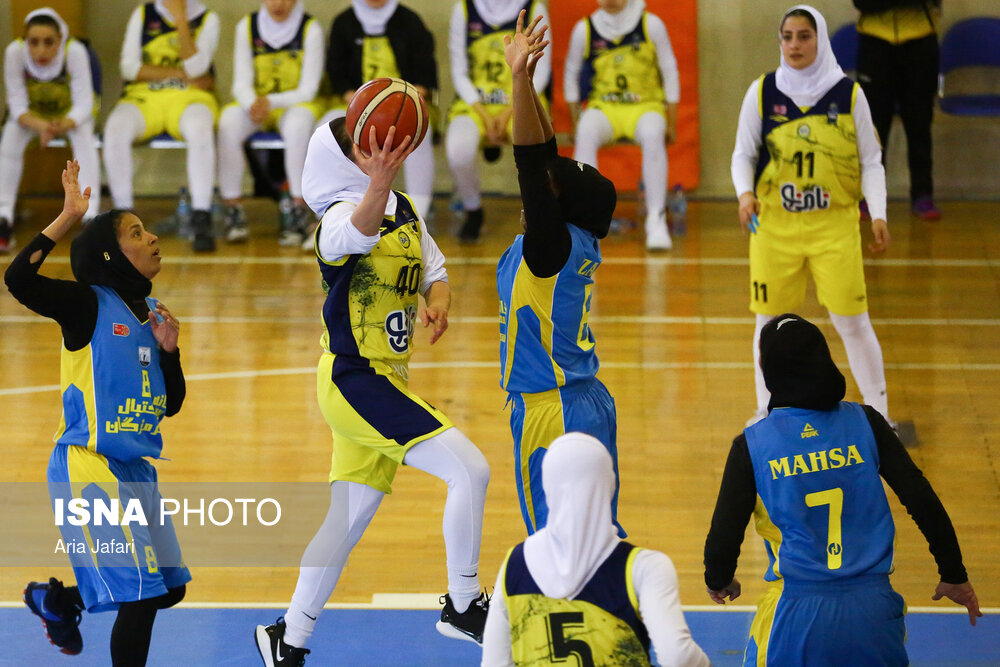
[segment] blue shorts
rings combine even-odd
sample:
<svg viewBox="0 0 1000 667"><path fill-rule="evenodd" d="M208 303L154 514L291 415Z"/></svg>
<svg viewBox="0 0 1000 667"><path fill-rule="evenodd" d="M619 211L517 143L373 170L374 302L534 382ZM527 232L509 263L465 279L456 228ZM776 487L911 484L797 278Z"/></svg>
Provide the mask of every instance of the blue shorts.
<svg viewBox="0 0 1000 667"><path fill-rule="evenodd" d="M160 518L160 496L155 468L144 459L124 462L108 458L80 446L62 444L56 446L50 458L47 474L50 495L62 538L61 543L70 559L82 599L89 612L115 611L121 603L157 597L192 580L183 560L170 515ZM86 518L69 504L72 498L86 500ZM103 514L98 509L112 507L114 514ZM147 525L142 525L138 512L139 508Z"/></svg>
<svg viewBox="0 0 1000 667"><path fill-rule="evenodd" d="M773 587L759 601L743 663L745 667L794 665L829 666L851 665L861 667L909 665L905 649L904 600L892 589L887 575L870 575L843 581L806 583L796 582Z"/></svg>
<svg viewBox="0 0 1000 667"><path fill-rule="evenodd" d="M508 400L513 404L510 423L514 446L516 484L523 518L529 535L546 525L547 506L542 485L542 461L547 448L556 437L572 431L584 432L600 440L612 456L616 480L616 486L612 504L612 518L622 539L627 535L617 521L618 488L617 425L615 403L605 386L596 378L591 381L579 383L546 392L529 394L511 393Z"/></svg>

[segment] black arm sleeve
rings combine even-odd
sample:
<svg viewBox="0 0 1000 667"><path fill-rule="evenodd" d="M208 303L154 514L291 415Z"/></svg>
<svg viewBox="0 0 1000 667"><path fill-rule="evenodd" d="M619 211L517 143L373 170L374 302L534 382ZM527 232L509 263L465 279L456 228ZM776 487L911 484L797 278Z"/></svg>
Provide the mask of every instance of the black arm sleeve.
<svg viewBox="0 0 1000 667"><path fill-rule="evenodd" d="M97 322L98 308L97 296L88 286L77 282L48 278L38 273L43 261L55 246L55 242L42 234L38 235L18 253L5 272L5 282L12 295L23 305L42 316L53 319L60 324L66 348L71 351L82 349L90 342ZM29 259L36 251L41 251L41 258L34 264Z"/></svg>
<svg viewBox="0 0 1000 667"><path fill-rule="evenodd" d="M704 551L705 581L709 590L721 590L731 583L735 575L738 560L747 525L753 513L757 496L754 474L745 435L741 433L733 442L725 467L718 497Z"/></svg>
<svg viewBox="0 0 1000 667"><path fill-rule="evenodd" d="M349 9L335 18L331 28L326 56L326 71L333 94L342 95L349 90L355 90L361 85L360 56L355 57L352 52L355 35L363 37L360 26L351 9ZM355 65L358 71L354 73Z"/></svg>
<svg viewBox="0 0 1000 667"><path fill-rule="evenodd" d="M572 241L569 230L561 218L559 205L550 185L546 163L557 155L555 138L546 143L534 145L514 145L514 155L525 218L525 229L523 245L523 254L528 267L535 276L545 278L553 276L560 271L568 259L571 251Z"/></svg>
<svg viewBox="0 0 1000 667"><path fill-rule="evenodd" d="M962 584L968 580L956 534L946 511L929 482L912 460L896 434L880 413L865 404L864 410L875 436L880 462L880 474L896 494L928 542L930 550L937 564L941 581L952 584Z"/></svg>
<svg viewBox="0 0 1000 667"><path fill-rule="evenodd" d="M186 385L180 360L180 352L178 348L172 354L161 349L159 364L164 378L167 400L165 416L170 417L178 413L186 396Z"/></svg>

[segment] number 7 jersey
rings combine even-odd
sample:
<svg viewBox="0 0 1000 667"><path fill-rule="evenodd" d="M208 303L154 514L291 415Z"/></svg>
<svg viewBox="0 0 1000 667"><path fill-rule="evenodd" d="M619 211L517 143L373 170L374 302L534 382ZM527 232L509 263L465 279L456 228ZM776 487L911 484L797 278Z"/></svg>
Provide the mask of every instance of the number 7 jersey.
<svg viewBox="0 0 1000 667"><path fill-rule="evenodd" d="M792 581L829 581L871 574L889 574L892 568L894 525L880 475L877 445L863 409L858 403L841 402L837 408L827 411L792 408L773 409L767 418L745 430L758 496L754 512L757 532L764 540L770 564L764 578L769 581L786 578Z"/></svg>

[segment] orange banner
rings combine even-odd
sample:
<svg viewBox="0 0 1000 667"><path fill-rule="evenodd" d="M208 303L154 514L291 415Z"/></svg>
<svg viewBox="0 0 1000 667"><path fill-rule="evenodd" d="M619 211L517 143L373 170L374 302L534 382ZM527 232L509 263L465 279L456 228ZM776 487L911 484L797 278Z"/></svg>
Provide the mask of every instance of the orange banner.
<svg viewBox="0 0 1000 667"><path fill-rule="evenodd" d="M646 10L661 18L666 26L678 64L681 92L678 116L678 140L668 149L669 165L668 184L671 188L678 183L689 191L697 187L699 180L698 73L697 16L697 0L646 0ZM552 25L554 98L553 116L556 132L567 133L571 132L571 120L562 90L564 63L572 29L576 22L598 9L596 0L552 0L549 4ZM599 167L602 173L612 180L620 192L635 191L639 182L641 166L641 154L638 146L627 144L608 146L599 152ZM562 153L571 154L572 148L564 145Z"/></svg>

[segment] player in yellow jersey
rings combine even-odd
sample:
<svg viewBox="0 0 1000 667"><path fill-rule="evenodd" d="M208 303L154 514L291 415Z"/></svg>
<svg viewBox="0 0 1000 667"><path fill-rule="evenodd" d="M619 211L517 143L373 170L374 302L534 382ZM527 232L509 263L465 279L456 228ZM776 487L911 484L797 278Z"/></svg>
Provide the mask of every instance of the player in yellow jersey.
<svg viewBox="0 0 1000 667"><path fill-rule="evenodd" d="M430 108L438 87L438 74L433 35L414 11L394 0L352 0L352 5L335 17L331 28L326 66L332 93L343 100L343 107L333 111L327 120L346 114L346 106L361 85L373 79L386 77L403 79L415 86ZM423 217L431 213L434 172L433 134L435 129L432 124L427 137L406 160L403 166L407 192Z"/></svg>
<svg viewBox="0 0 1000 667"><path fill-rule="evenodd" d="M483 643L482 667L542 667L550 665L650 665L650 647L654 648L659 664L686 667L708 667L709 659L692 638L681 609L677 574L671 559L661 552L638 548L620 539L611 518L611 501L616 485L611 456L597 438L573 431L554 439L542 464L542 480L550 510L548 524L509 551L497 577Z"/></svg>
<svg viewBox="0 0 1000 667"><path fill-rule="evenodd" d="M220 18L199 0L156 0L137 7L129 19L121 53L120 67L125 86L123 96L106 121L104 139L104 160L110 191L116 208L128 209L133 207L133 164L131 146L165 132L187 144L187 171L192 210L193 246L195 251L211 251L215 248L210 212L215 170L215 143L213 130L217 109L212 61L218 42Z"/></svg>
<svg viewBox="0 0 1000 667"><path fill-rule="evenodd" d="M388 492L400 463L436 476L448 484L442 527L447 557L448 589L438 629L445 636L481 642L489 600L479 592L478 565L489 464L474 444L441 412L408 389L409 367L420 294L426 302L419 319L432 328L431 345L447 330L451 294L442 255L408 196L390 187L410 149L409 137L391 151L396 128L390 129L380 149L372 127L369 144L377 149L368 157L352 142L342 117L318 128L310 141L302 187L308 204L322 220L316 231L316 256L327 294L323 310L324 331L317 380L320 407L333 435L330 505L326 519L303 554L296 589L285 617L268 626L258 626L255 635L264 665L302 665L318 617L335 588L348 557Z"/></svg>
<svg viewBox="0 0 1000 667"><path fill-rule="evenodd" d="M750 233L750 309L757 315L753 346L758 411L750 423L766 416L770 397L759 364L759 333L770 317L798 309L805 295L808 274L814 279L819 303L826 308L845 346L850 367L865 402L889 419L881 348L870 321L862 258L858 203L863 194L871 211L872 252L884 252L890 241L886 220L886 188L880 148L863 90L843 74L834 57L822 14L807 5L796 5L785 14L780 25L781 64L777 71L761 77L750 86L743 101L732 162L732 177L739 199L739 221Z"/></svg>
<svg viewBox="0 0 1000 667"><path fill-rule="evenodd" d="M460 0L454 5L450 22L449 46L452 81L458 98L449 110L446 149L448 162L465 216L459 237L461 242L475 242L479 237L484 217L480 199L480 180L476 160L481 148L485 148L487 159L494 160L499 156L499 147L511 141L512 112L512 83L509 70L504 59L504 37L512 35L519 12L526 9L529 21L540 16L547 23L547 10L540 0ZM551 57L547 52L537 65L534 77L534 87L541 94L548 88L551 75Z"/></svg>
<svg viewBox="0 0 1000 667"><path fill-rule="evenodd" d="M0 252L5 252L14 246L11 236L18 188L23 169L23 153L29 142L36 136L43 147L56 136L67 136L73 147L74 157L81 166L81 181L95 193L99 192L100 176L97 150L94 134L95 94L88 50L82 43L70 37L68 27L56 12L47 7L29 13L25 19L23 38L12 42L6 49L4 60L4 75L9 116L0 139ZM96 215L100 197L95 194L85 215L85 221Z"/></svg>
<svg viewBox="0 0 1000 667"><path fill-rule="evenodd" d="M281 245L301 245L303 232L312 216L302 197L301 184L307 146L314 127L324 111L325 101L317 99L323 68L323 38L321 25L306 12L301 0L263 0L259 9L237 23L234 39L234 67L232 93L236 101L224 108L219 121L219 186L225 209L225 234L228 242L244 242L248 236L246 216L240 203L242 177L245 167L243 144L250 135L259 130L278 131L284 142L284 167L294 208L281 217Z"/></svg>
<svg viewBox="0 0 1000 667"><path fill-rule="evenodd" d="M680 93L677 66L664 21L646 11L644 0L597 0L599 10L575 24L566 60L564 90L575 124L575 159L597 167L598 148L618 139L632 140L640 145L642 152L642 175L647 211L645 226L647 250L666 250L673 247L666 223L667 160L666 145L674 142L677 134L677 109ZM580 114L581 103L587 108Z"/></svg>

